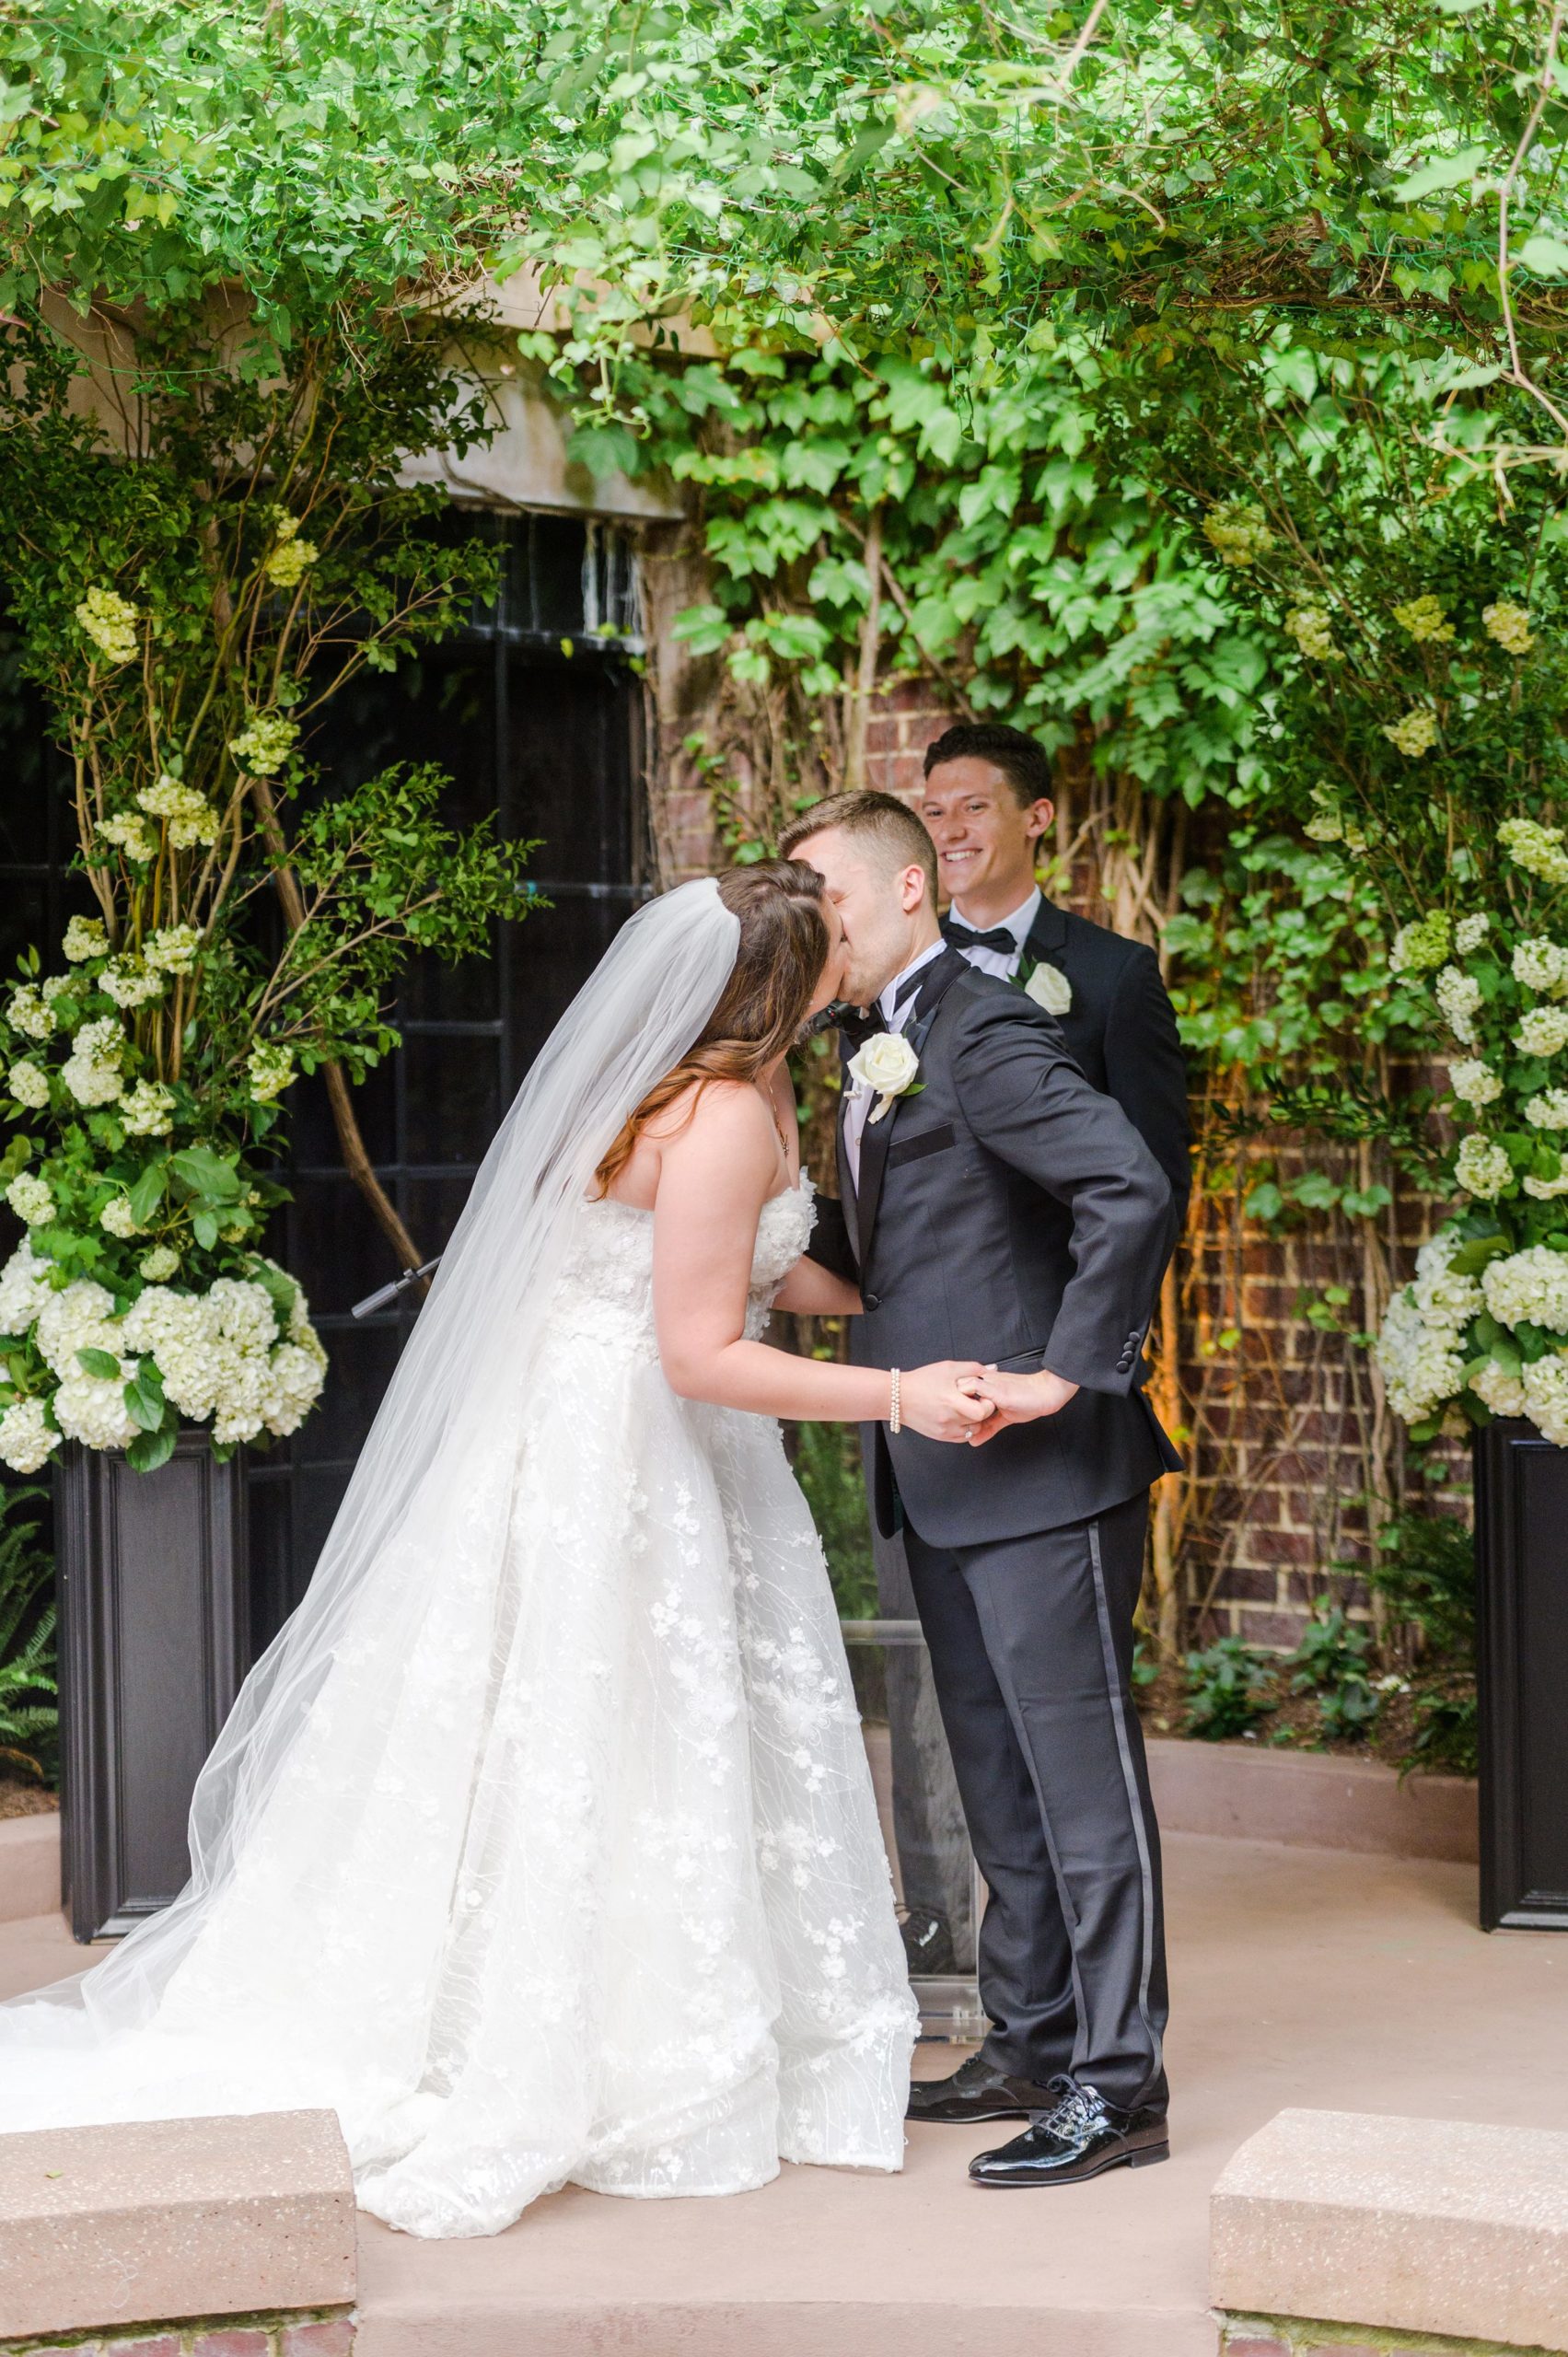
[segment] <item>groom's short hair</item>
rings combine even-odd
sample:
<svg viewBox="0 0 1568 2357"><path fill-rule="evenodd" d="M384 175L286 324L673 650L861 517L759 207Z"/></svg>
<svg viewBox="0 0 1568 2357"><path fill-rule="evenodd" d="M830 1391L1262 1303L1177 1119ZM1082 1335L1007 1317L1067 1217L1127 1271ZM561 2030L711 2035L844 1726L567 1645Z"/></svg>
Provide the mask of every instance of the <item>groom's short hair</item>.
<svg viewBox="0 0 1568 2357"><path fill-rule="evenodd" d="M937 866L935 844L921 819L894 795L876 791L857 791L827 796L800 814L781 834L778 848L780 858L795 858L798 846L816 835L831 830L880 846L891 864L902 867L918 865L923 869L934 906L937 899Z"/></svg>

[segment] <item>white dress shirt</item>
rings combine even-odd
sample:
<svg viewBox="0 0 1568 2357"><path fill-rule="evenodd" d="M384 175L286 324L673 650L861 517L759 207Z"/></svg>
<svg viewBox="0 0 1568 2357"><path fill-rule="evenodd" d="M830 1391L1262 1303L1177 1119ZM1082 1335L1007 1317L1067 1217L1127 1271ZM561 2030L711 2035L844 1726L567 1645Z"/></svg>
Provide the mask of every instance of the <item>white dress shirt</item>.
<svg viewBox="0 0 1568 2357"><path fill-rule="evenodd" d="M1019 907L1000 920L996 927L981 923L967 915L956 900L950 906L949 915L959 923L980 932L1004 928L1013 935L1016 946L1011 956L989 946L960 950L973 967L1008 981L1014 979L1028 935L1044 898L1037 886Z"/></svg>
<svg viewBox="0 0 1568 2357"><path fill-rule="evenodd" d="M900 1033L909 1018L919 993L912 991L901 996L903 985L943 952L947 944L940 937L923 950L885 987L876 1004L885 1028ZM855 1082L845 1109L843 1132L846 1155L854 1185L858 1194L861 1140L875 1100L874 1092Z"/></svg>

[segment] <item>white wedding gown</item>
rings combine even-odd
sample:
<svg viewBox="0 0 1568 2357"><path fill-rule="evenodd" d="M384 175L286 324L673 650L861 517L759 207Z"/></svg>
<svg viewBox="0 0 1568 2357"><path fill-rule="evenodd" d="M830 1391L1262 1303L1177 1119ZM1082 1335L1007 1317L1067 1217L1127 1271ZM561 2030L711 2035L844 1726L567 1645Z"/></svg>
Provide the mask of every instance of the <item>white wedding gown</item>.
<svg viewBox="0 0 1568 2357"><path fill-rule="evenodd" d="M436 1539L417 1517L357 1597L305 1722L188 1946L138 2027L95 2022L92 1976L73 2005L40 2001L0 2010L0 2128L327 2106L341 2117L364 2206L399 2228L428 2237L492 2234L563 2182L625 2195L726 2194L761 2186L788 2160L898 2169L915 2022L866 1761L821 1549L772 1421L678 1399L661 1374L652 1318L652 1215L608 1201L581 1206L528 1365L468 1465L455 1494L467 1502ZM761 1334L773 1290L806 1246L814 1215L806 1179L764 1205L755 1251L746 1331ZM495 1552L464 1541L499 1516L507 1537Z"/></svg>

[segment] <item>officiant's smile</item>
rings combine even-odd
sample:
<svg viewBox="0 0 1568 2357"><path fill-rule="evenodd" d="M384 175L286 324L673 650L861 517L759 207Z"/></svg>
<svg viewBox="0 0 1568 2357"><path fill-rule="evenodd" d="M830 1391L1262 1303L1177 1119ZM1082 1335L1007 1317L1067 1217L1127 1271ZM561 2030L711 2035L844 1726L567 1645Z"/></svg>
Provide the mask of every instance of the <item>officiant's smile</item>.
<svg viewBox="0 0 1568 2357"><path fill-rule="evenodd" d="M940 888L960 921L978 930L1002 925L1018 913L1026 935L1037 899L1035 870L1040 843L1054 818L1045 756L1023 739L1028 750L1038 757L1039 775L1027 774L1015 756L1010 772L984 752L958 752L942 759L947 739L941 739L932 749L919 811L936 847Z"/></svg>

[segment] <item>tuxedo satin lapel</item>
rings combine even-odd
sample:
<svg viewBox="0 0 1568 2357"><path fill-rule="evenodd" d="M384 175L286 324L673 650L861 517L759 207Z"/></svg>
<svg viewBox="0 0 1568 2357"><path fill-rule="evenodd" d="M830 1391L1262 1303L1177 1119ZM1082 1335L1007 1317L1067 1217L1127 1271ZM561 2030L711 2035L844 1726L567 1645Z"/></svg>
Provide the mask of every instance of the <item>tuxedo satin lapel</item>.
<svg viewBox="0 0 1568 2357"><path fill-rule="evenodd" d="M861 1136L859 1189L856 1214L858 1256L863 1271L867 1265L894 1125L906 1097L897 1097L878 1121L868 1120ZM946 992L969 970L968 959L950 946L926 969L904 1033L918 1058L922 1051Z"/></svg>
<svg viewBox="0 0 1568 2357"><path fill-rule="evenodd" d="M1067 940L1068 929L1065 912L1043 899L1024 946L1025 955L1037 962L1045 961L1059 963Z"/></svg>
<svg viewBox="0 0 1568 2357"><path fill-rule="evenodd" d="M845 1140L845 1114L851 1089L847 1073L848 1054L841 1054L841 1095L835 1126L836 1162L840 1199L845 1209L847 1231L858 1263L864 1259L860 1242L858 1213L858 1198Z"/></svg>

